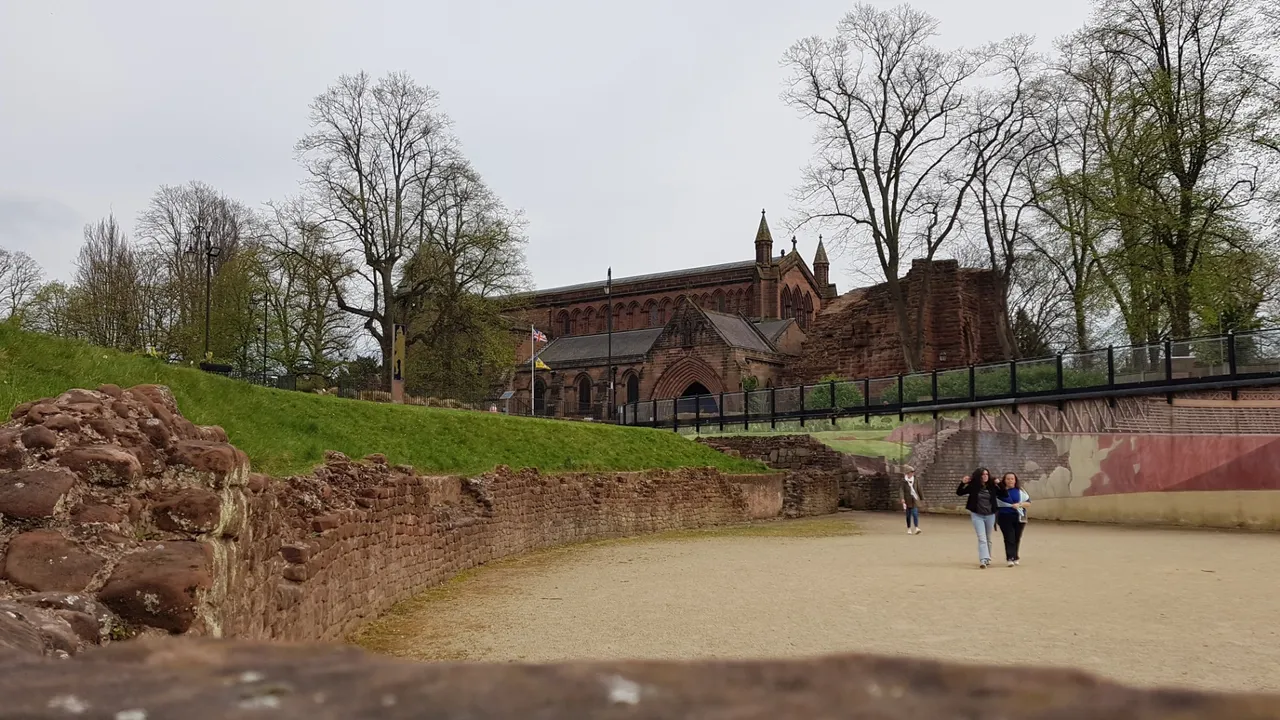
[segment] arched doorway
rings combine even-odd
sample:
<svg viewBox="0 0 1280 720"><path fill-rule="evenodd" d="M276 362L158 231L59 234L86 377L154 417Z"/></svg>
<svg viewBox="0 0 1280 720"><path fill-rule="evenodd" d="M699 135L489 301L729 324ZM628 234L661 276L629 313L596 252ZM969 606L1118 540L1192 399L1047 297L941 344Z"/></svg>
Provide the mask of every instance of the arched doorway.
<svg viewBox="0 0 1280 720"><path fill-rule="evenodd" d="M583 375L578 381L577 385L578 407L578 414L585 416L591 414L591 380L589 376Z"/></svg>
<svg viewBox="0 0 1280 720"><path fill-rule="evenodd" d="M688 385L681 394L678 403L678 414L700 414L704 416L714 416L718 414L718 407L715 398L707 387L700 382L695 381Z"/></svg>
<svg viewBox="0 0 1280 720"><path fill-rule="evenodd" d="M629 374L626 380L626 402L629 404L639 402L640 398L639 383L638 376L634 374Z"/></svg>
<svg viewBox="0 0 1280 720"><path fill-rule="evenodd" d="M545 415L546 411L546 386L542 379L536 379L534 384L533 411L535 415L540 416Z"/></svg>

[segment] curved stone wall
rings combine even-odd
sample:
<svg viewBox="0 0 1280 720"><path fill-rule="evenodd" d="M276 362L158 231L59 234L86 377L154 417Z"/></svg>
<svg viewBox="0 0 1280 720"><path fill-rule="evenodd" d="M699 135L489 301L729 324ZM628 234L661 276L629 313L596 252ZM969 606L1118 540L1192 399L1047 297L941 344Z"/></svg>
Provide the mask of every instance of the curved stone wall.
<svg viewBox="0 0 1280 720"><path fill-rule="evenodd" d="M548 475L502 468L475 478L427 477L375 455L358 462L332 452L312 474L277 480L251 473L247 457L217 427L198 427L182 417L169 390L154 385L123 390L107 385L95 391L73 390L58 397L17 407L0 431L0 645L46 654L73 654L86 645L141 634L186 634L292 640L337 639L397 602L460 571L500 558L556 544L745 521L826 506L805 501L803 476L726 477L713 470Z"/></svg>

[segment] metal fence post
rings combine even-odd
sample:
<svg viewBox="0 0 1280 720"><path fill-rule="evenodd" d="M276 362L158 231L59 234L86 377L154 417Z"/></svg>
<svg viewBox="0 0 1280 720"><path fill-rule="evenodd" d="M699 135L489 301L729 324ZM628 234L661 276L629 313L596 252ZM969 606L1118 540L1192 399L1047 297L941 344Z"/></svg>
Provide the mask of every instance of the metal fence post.
<svg viewBox="0 0 1280 720"><path fill-rule="evenodd" d="M1114 346L1108 346L1107 351L1108 387L1114 387L1115 383L1115 367Z"/></svg>
<svg viewBox="0 0 1280 720"><path fill-rule="evenodd" d="M863 404L865 412L864 422L869 425L870 419L870 378L868 377L863 379Z"/></svg>
<svg viewBox="0 0 1280 720"><path fill-rule="evenodd" d="M655 398L652 402L651 422L650 423L651 427L657 428L659 424L657 414L658 400Z"/></svg>
<svg viewBox="0 0 1280 720"><path fill-rule="evenodd" d="M1017 361L1012 359L1009 363L1009 384L1010 394L1015 398L1019 396L1017 378Z"/></svg>
<svg viewBox="0 0 1280 720"><path fill-rule="evenodd" d="M805 385L801 383L800 388L799 406L800 414L800 422L801 428L805 428Z"/></svg>
<svg viewBox="0 0 1280 720"><path fill-rule="evenodd" d="M695 408L695 434L700 434L701 406L701 398L704 396L694 396Z"/></svg>
<svg viewBox="0 0 1280 720"><path fill-rule="evenodd" d="M720 432L724 432L724 393L720 392L718 399L718 405L719 427Z"/></svg>
<svg viewBox="0 0 1280 720"><path fill-rule="evenodd" d="M836 384L833 379L829 384L830 406L832 410L831 420L833 427L837 425L837 417L839 409L837 405L836 397Z"/></svg>
<svg viewBox="0 0 1280 720"><path fill-rule="evenodd" d="M1229 374L1233 378L1238 376L1238 363L1236 347L1234 329L1227 332L1227 355Z"/></svg>
<svg viewBox="0 0 1280 720"><path fill-rule="evenodd" d="M742 393L743 397L744 417L744 431L750 431L750 410L749 399L750 393L744 390Z"/></svg>
<svg viewBox="0 0 1280 720"><path fill-rule="evenodd" d="M776 429L776 387L770 387L769 404L770 402L770 421L771 429Z"/></svg>

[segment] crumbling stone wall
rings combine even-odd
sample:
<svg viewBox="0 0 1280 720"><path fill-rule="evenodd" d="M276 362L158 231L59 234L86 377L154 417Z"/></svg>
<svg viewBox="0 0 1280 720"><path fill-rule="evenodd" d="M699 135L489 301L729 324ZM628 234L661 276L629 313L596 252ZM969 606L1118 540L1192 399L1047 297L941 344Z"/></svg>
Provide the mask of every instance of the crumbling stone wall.
<svg viewBox="0 0 1280 720"><path fill-rule="evenodd" d="M803 508L785 499L784 514L791 516L811 515L828 506L825 489L831 485L817 482L818 475L830 475L835 481L835 503L828 512L834 512L840 507L863 511L885 511L897 508L893 480L901 476L891 472L883 458L866 458L844 454L807 435L763 436L742 435L704 438L699 441L722 452L735 456L758 460L773 468L803 475L797 482L797 497L804 496Z"/></svg>
<svg viewBox="0 0 1280 720"><path fill-rule="evenodd" d="M337 639L397 601L463 570L505 556L556 544L664 530L732 523L777 515L788 497L788 515L830 511L826 482L787 475L728 477L708 468L632 473L582 473L551 476L502 468L475 478L427 477L375 455L358 462L334 452L311 474L279 480L251 473L247 457L216 427L199 427L182 417L168 389L147 385L128 390L105 386L19 406L0 430L0 645L49 655L73 654L85 646L139 634L185 634L295 640Z"/></svg>

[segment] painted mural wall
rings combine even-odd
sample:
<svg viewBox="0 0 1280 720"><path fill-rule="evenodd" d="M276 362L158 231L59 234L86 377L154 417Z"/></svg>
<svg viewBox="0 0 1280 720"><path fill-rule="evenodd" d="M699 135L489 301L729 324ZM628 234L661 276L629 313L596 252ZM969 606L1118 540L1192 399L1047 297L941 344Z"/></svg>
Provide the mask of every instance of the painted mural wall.
<svg viewBox="0 0 1280 720"><path fill-rule="evenodd" d="M984 466L994 473L1017 472L1033 499L1032 518L1061 520L1280 530L1280 390L1252 390L1235 399L1224 393L1174 398L1129 398L1112 405L1105 400L1068 403L1060 411L1057 406L1034 406L945 420L923 420L901 435L912 442L910 461L917 469L931 510L958 510L959 504L954 492L960 477Z"/></svg>

